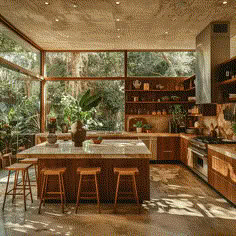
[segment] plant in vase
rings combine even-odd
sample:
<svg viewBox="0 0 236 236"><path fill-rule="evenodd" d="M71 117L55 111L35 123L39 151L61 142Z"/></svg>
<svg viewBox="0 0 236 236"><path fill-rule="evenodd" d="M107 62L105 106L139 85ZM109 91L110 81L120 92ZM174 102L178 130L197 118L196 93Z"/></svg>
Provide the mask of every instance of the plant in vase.
<svg viewBox="0 0 236 236"><path fill-rule="evenodd" d="M47 127L47 128L49 132L48 137L47 135L47 140L49 144L55 144L57 141L57 135L55 133L57 129L56 117L55 119L55 117L51 117L49 120Z"/></svg>
<svg viewBox="0 0 236 236"><path fill-rule="evenodd" d="M72 139L75 143L75 146L78 147L82 146L82 144L86 137L86 131L83 127L83 121L86 121L87 118L90 118L90 114L88 112L94 108L98 106L98 105L101 101L102 97L99 95L98 94L94 95L90 95L90 90L87 90L87 91L81 98L78 102L78 110L76 114L77 118L77 121L71 125Z"/></svg>
<svg viewBox="0 0 236 236"><path fill-rule="evenodd" d="M150 124L144 124L143 127L147 133L151 133L152 125Z"/></svg>
<svg viewBox="0 0 236 236"><path fill-rule="evenodd" d="M141 133L142 131L143 125L142 121L137 121L136 124L132 125L135 127L136 127L136 129L137 133Z"/></svg>
<svg viewBox="0 0 236 236"><path fill-rule="evenodd" d="M232 124L232 129L234 134L233 135L233 140L236 140L236 122Z"/></svg>

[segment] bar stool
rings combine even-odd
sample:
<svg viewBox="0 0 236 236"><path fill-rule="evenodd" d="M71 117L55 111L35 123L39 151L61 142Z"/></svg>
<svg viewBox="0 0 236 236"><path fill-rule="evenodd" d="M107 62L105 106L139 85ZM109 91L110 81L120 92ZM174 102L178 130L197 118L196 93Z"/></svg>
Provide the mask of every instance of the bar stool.
<svg viewBox="0 0 236 236"><path fill-rule="evenodd" d="M80 199L95 199L97 200L98 210L99 214L100 212L100 205L99 192L98 188L97 175L101 172L101 168L100 167L94 168L79 168L81 167L77 168L77 173L80 174L79 184L78 189L77 199L76 208L76 212L77 214ZM96 190L96 192L83 192L81 191L82 183L84 183L85 182L94 182ZM86 196L87 195L96 195L94 196ZM92 176L95 178L88 178ZM81 194L84 194L85 196L81 196Z"/></svg>
<svg viewBox="0 0 236 236"><path fill-rule="evenodd" d="M66 204L65 188L64 185L63 174L65 173L66 169L67 168L56 168L54 169L42 169L41 171L43 178L43 183L41 191L40 203L38 213L40 214L42 202L44 202L44 206L45 204L45 199L55 199L55 197L51 197L45 195L51 195L60 195L61 205L62 209L62 213L64 213L64 204ZM49 192L47 191L48 179L49 176L58 176L59 190L59 192Z"/></svg>
<svg viewBox="0 0 236 236"><path fill-rule="evenodd" d="M35 169L36 185L30 185L33 186L38 186L38 158L27 158L19 161L20 163L31 164L33 165ZM31 183L33 182L32 180Z"/></svg>
<svg viewBox="0 0 236 236"><path fill-rule="evenodd" d="M9 171L8 174L8 178L5 193L3 205L2 210L4 210L6 200L6 196L8 195L12 195L12 203L14 200L16 195L23 195L24 199L24 207L26 212L26 198L30 193L31 200L33 204L33 200L32 195L30 182L28 170L32 165L33 164L31 164L16 163L12 165L5 168L5 169ZM15 171L14 188L8 191L9 181L10 179L11 171ZM20 171L22 174L22 185L19 185L18 183L18 179ZM17 193L17 190L23 190L23 193ZM29 191L27 195L26 193L26 189L27 190Z"/></svg>
<svg viewBox="0 0 236 236"><path fill-rule="evenodd" d="M119 193L124 195L118 198L125 199L130 199L127 195L133 194L140 212L141 209L140 208L139 201L136 184L136 179L135 175L139 173L139 172L138 168L114 168L114 172L116 175L116 173L118 174L116 191L115 195L114 212L116 212L117 204L118 194ZM132 187L133 191L131 192L119 192L119 190L120 182L124 182L126 181L130 181L128 182L132 183ZM120 178L122 177L126 177L129 176L132 178L128 179ZM124 196L125 195L127 196Z"/></svg>

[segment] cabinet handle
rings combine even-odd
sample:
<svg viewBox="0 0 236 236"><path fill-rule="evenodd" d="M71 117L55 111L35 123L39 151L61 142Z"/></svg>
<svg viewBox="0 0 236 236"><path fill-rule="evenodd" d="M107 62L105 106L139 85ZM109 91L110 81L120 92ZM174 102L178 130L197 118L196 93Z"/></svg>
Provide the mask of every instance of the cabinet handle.
<svg viewBox="0 0 236 236"><path fill-rule="evenodd" d="M162 151L166 153L171 153L173 151L170 150L168 151Z"/></svg>

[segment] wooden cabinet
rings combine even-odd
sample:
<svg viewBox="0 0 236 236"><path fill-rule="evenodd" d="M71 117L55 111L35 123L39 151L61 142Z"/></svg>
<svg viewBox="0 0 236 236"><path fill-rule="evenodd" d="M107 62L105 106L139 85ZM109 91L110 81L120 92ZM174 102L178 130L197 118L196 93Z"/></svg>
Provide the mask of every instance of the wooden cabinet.
<svg viewBox="0 0 236 236"><path fill-rule="evenodd" d="M164 161L162 160L168 161L175 160L179 160L179 141L179 137L157 137L157 161Z"/></svg>
<svg viewBox="0 0 236 236"><path fill-rule="evenodd" d="M228 199L236 205L236 160L226 156L222 154L209 149L208 152L208 183Z"/></svg>
<svg viewBox="0 0 236 236"><path fill-rule="evenodd" d="M139 137L139 139L141 139L145 144L152 154L151 155L151 159L149 160L155 160L156 162L157 158L157 138L155 137Z"/></svg>
<svg viewBox="0 0 236 236"><path fill-rule="evenodd" d="M187 166L188 164L188 158L187 160L188 156L188 139L182 138L180 138L180 161Z"/></svg>

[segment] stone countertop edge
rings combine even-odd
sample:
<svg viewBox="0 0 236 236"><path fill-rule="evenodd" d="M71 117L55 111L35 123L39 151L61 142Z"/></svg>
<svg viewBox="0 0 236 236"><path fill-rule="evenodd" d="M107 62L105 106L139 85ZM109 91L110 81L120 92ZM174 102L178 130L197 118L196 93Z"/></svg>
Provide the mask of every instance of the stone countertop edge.
<svg viewBox="0 0 236 236"><path fill-rule="evenodd" d="M224 155L233 159L236 159L236 144L210 144L209 146L208 144L208 149L210 149L214 151L218 152Z"/></svg>

